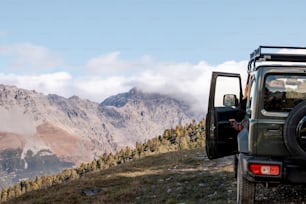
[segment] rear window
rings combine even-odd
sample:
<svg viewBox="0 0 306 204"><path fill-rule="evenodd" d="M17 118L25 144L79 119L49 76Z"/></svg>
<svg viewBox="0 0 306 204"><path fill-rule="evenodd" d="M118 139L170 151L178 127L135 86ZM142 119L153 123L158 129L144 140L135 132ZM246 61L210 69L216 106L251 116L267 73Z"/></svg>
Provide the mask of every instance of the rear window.
<svg viewBox="0 0 306 204"><path fill-rule="evenodd" d="M306 76L302 75L293 75L267 75L265 79L264 102L264 107L266 111L279 112L289 112L296 105L300 102L306 99Z"/></svg>

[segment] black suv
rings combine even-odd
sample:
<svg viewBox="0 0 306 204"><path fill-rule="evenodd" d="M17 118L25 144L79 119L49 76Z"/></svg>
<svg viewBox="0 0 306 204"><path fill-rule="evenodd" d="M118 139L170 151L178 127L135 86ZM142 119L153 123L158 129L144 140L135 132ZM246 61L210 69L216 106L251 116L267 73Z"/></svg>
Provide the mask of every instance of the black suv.
<svg viewBox="0 0 306 204"><path fill-rule="evenodd" d="M206 123L206 150L209 160L229 155L236 155L237 165L235 165L235 173L237 177L237 203L254 203L255 197L255 185L260 182L270 186L277 184L306 184L306 47L261 46L250 55L247 74L247 85L248 89L246 103L246 107L242 107L242 90L240 74L213 72L212 75ZM233 128L229 121L231 119L238 121L244 121L244 129L240 132Z"/></svg>

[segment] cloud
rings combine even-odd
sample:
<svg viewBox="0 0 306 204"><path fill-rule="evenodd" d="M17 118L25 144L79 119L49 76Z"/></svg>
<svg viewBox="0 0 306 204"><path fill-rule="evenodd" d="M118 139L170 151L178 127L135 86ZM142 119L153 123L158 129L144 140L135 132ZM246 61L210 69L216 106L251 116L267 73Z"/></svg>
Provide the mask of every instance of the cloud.
<svg viewBox="0 0 306 204"><path fill-rule="evenodd" d="M8 132L13 132L22 135L30 136L35 134L36 132L36 128L32 121L28 115L23 114L23 111L17 107L13 107L10 111L3 107L0 107L0 116L1 114L0 123L0 127L1 131Z"/></svg>
<svg viewBox="0 0 306 204"><path fill-rule="evenodd" d="M153 60L148 56L144 56L140 59L135 61L129 60L123 60L118 57L120 57L120 53L119 51L115 51L105 55L103 55L90 59L85 66L88 71L100 74L103 74L104 76L117 75L129 75L130 73L134 73L142 70L148 69L147 65L151 65L153 64Z"/></svg>
<svg viewBox="0 0 306 204"><path fill-rule="evenodd" d="M236 62L234 61L225 62L219 65L208 65L205 61L201 61L195 64L187 63L159 63L156 68L142 73L137 77L135 77L133 81L129 81L130 85L133 86L139 87L147 91L158 92L178 97L187 101L193 105L194 109L202 112L206 111L210 86L210 80L212 71L226 72L233 73L242 73L241 77L244 85L245 81L247 68L247 61Z"/></svg>
<svg viewBox="0 0 306 204"><path fill-rule="evenodd" d="M72 78L70 74L66 72L57 72L55 73L51 73L36 75L29 75L7 74L0 74L0 82L1 84L10 85L14 85L20 88L28 89L31 90L35 90L39 92L41 92L45 94L54 93L64 96L68 96L70 95L73 88L70 84L72 80Z"/></svg>
<svg viewBox="0 0 306 204"><path fill-rule="evenodd" d="M280 49L276 52L278 53L285 54L301 54L305 55L306 54L306 50L305 48L303 49Z"/></svg>
<svg viewBox="0 0 306 204"><path fill-rule="evenodd" d="M30 43L20 43L18 44L8 45L0 47L0 55L4 56L8 63L7 68L20 71L22 70L27 72L43 70L43 71L63 65L64 61L61 57L55 54L46 48L42 46L34 45Z"/></svg>
<svg viewBox="0 0 306 204"><path fill-rule="evenodd" d="M271 54L273 53L277 54L275 53L284 54L301 54L305 55L306 53L306 48L296 47L290 47L286 48L280 47L275 47L271 46L273 47L261 47L260 53L261 52L263 54Z"/></svg>
<svg viewBox="0 0 306 204"><path fill-rule="evenodd" d="M77 78L73 81L74 86L74 90L76 91L74 94L79 96L99 103L109 96L128 91L128 90L132 88L133 86L126 85L128 81L130 81L129 77L118 76L114 76L106 78L99 77L95 76L85 76L87 77Z"/></svg>
<svg viewBox="0 0 306 204"><path fill-rule="evenodd" d="M231 61L225 62L218 65L211 65L203 60L196 63L184 62L159 62L150 57L145 56L135 60L122 60L120 57L120 52L114 52L90 59L84 66L84 72L86 69L86 75L80 76L75 76L67 71L53 72L41 74L15 74L0 74L0 83L11 85L15 85L21 88L33 89L46 94L52 93L67 97L74 95L78 95L79 97L100 103L106 98L112 95L128 91L134 87L138 87L144 91L161 93L171 95L180 99L190 102L194 108L200 112L206 112L209 91L210 81L212 71L236 73L241 73L244 83L247 71L247 61L239 61L241 62ZM21 60L20 66L27 65L34 67L41 65L48 67L56 66L56 64L48 63L43 64L43 59L50 60L50 55L48 50L42 47L25 44L22 46L12 47L7 50L0 50L0 52L17 53ZM33 61L38 60L38 62L29 62L29 58ZM33 53L26 53L31 49ZM23 57L30 56L27 60ZM23 48L27 50L20 50Z"/></svg>

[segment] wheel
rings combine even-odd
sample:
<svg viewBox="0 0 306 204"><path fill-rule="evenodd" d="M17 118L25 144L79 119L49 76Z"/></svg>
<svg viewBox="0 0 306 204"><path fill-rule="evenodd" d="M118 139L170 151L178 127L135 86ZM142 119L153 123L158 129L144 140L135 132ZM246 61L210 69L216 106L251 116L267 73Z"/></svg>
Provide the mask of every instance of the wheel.
<svg viewBox="0 0 306 204"><path fill-rule="evenodd" d="M240 204L254 204L255 200L255 190L256 184L249 181L245 178L243 176L242 166L241 161L239 156L238 164L237 179L237 203Z"/></svg>
<svg viewBox="0 0 306 204"><path fill-rule="evenodd" d="M284 141L287 148L290 153L294 156L298 156L304 158L302 159L306 159L306 101L302 101L304 102L301 102L293 108L293 110L289 113L288 117L285 122L284 129Z"/></svg>

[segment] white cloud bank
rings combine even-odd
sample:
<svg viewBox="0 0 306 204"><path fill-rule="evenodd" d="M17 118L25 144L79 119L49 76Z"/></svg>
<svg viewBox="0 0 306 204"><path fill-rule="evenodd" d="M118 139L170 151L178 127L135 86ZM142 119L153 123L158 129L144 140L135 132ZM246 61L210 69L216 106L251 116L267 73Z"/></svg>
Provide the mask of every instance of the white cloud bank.
<svg viewBox="0 0 306 204"><path fill-rule="evenodd" d="M67 71L44 73L32 75L28 74L18 74L18 72L7 74L0 72L0 84L15 85L20 88L33 89L46 94L52 93L67 97L74 95L78 95L82 98L97 102L102 102L105 98L118 93L126 92L133 87L137 87L145 91L156 92L172 95L191 102L194 108L202 112L206 112L210 82L211 72L215 71L235 73L241 73L244 80L247 67L247 61L235 62L237 61L230 61L217 65L210 65L203 60L197 63L179 62L158 62L147 56L143 57L138 60L130 61L120 59L120 52L113 52L113 53L90 59L84 66L84 72L86 69L86 76L74 76ZM38 59L44 59L48 62L50 60L45 49L41 49L42 57ZM34 69L34 63L38 70L40 63L34 62L32 64ZM26 60L35 60L38 58L32 57ZM34 56L40 56L37 52ZM39 48L35 51L39 52Z"/></svg>

